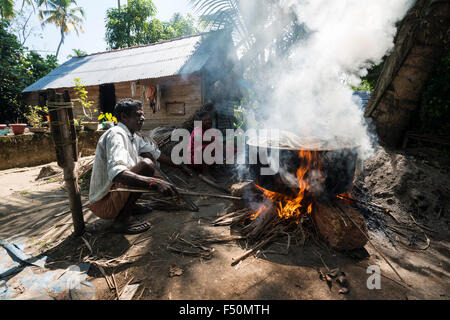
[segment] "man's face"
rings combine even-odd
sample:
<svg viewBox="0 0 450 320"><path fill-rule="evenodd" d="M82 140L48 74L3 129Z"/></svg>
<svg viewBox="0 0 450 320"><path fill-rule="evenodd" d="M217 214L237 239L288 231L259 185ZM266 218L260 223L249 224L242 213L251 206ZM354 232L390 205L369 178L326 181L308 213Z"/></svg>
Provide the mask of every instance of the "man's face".
<svg viewBox="0 0 450 320"><path fill-rule="evenodd" d="M131 133L141 130L143 124L145 120L143 108L136 108L135 110L130 113L130 115L124 114L122 116L122 122L127 126Z"/></svg>

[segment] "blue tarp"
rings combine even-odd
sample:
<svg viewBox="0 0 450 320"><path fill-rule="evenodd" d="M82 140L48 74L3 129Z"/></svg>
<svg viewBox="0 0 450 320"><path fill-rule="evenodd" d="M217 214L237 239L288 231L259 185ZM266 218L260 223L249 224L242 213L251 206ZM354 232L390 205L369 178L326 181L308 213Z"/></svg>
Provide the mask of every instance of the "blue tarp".
<svg viewBox="0 0 450 320"><path fill-rule="evenodd" d="M95 298L95 288L87 280L87 273L90 267L89 263L83 263L77 266L73 265L66 269L49 270L44 267L48 257L43 257L38 259L27 255L23 250L24 246L16 243L11 243L0 239L0 300L21 299L56 300L87 300Z"/></svg>

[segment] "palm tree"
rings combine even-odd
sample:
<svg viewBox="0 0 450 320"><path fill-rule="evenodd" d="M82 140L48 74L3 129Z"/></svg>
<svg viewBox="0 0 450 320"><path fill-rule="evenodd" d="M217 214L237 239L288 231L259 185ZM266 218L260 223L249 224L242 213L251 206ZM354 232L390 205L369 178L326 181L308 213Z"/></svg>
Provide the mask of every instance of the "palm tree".
<svg viewBox="0 0 450 320"><path fill-rule="evenodd" d="M22 10L25 4L26 3L32 6L33 10L37 9L36 8L37 6L38 8L41 7L44 3L45 5L47 4L47 0L22 0ZM36 3L36 7L35 6Z"/></svg>
<svg viewBox="0 0 450 320"><path fill-rule="evenodd" d="M69 54L67 57L68 58L78 57L82 57L87 55L87 52L84 51L80 49L72 49L73 54Z"/></svg>
<svg viewBox="0 0 450 320"><path fill-rule="evenodd" d="M201 14L200 18L204 25L212 30L225 29L229 29L233 30L236 45L244 54L242 60L244 65L250 65L255 62L260 65L268 63L271 58L277 57L279 58L289 54L290 48L302 38L305 34L303 27L297 20L296 15L291 12L284 10L280 4L280 0L190 0L195 10ZM261 58L266 54L263 52L269 52L273 55L267 59Z"/></svg>
<svg viewBox="0 0 450 320"><path fill-rule="evenodd" d="M0 14L3 20L4 19L8 19L14 16L15 15L14 8L14 0L0 0ZM33 10L35 10L37 6L38 7L43 6L41 5L46 4L47 0L22 0L22 3L21 8L22 10L25 4L26 3L32 6Z"/></svg>
<svg viewBox="0 0 450 320"><path fill-rule="evenodd" d="M203 25L212 30L226 29L232 31L233 39L236 49L241 55L240 59L235 62L235 70L243 73L246 79L258 84L260 94L255 96L257 100L264 99L264 93L269 92L274 84L266 76L278 64L289 56L295 44L307 36L304 26L298 22L297 17L292 11L286 10L282 5L282 0L190 0L193 7L200 15L200 20Z"/></svg>
<svg viewBox="0 0 450 320"><path fill-rule="evenodd" d="M72 28L78 35L79 31L83 31L82 27L82 23L85 16L84 8L77 6L76 0L47 0L47 9L39 11L39 17L42 22L42 25L50 24L54 24L60 29L61 39L56 52L56 56L58 56L61 46L64 42L65 36L70 32Z"/></svg>

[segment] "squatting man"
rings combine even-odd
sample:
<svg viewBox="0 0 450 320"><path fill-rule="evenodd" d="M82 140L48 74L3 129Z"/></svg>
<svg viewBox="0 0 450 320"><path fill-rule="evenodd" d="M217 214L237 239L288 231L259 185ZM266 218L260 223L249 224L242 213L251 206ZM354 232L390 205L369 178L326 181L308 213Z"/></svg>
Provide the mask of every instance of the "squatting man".
<svg viewBox="0 0 450 320"><path fill-rule="evenodd" d="M146 221L140 221L133 216L151 211L151 207L144 206L135 204L142 194L127 192L111 192L115 189L122 187L132 187L155 190L164 195L171 196L178 195L175 186L163 180L154 177L156 161L178 168L189 174L189 170L182 166L174 164L169 157L164 156L159 149L136 134L141 129L145 119L141 101L129 99L124 99L116 104L114 112L119 122L117 126L111 128L102 135L97 145L90 184L89 197L90 203L89 207L94 214L103 219L113 219L112 230L119 233L134 234L144 232L150 228L150 223Z"/></svg>

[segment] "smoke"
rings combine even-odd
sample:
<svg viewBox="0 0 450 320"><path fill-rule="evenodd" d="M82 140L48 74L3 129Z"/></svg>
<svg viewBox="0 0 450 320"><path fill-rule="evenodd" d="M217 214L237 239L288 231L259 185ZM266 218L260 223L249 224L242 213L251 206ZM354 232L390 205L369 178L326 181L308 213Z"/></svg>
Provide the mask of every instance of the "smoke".
<svg viewBox="0 0 450 320"><path fill-rule="evenodd" d="M300 23L303 23L309 34L293 48L288 59L281 58L265 70L260 70L262 77L272 84L269 93L265 87L256 95L264 96L265 103L261 107L266 115L261 127L288 130L300 136L313 136L329 140L339 137L349 138L360 147L360 156L364 159L372 154L374 137L369 131L366 120L363 115L364 111L355 101L350 84L358 86L370 67L380 63L385 55L393 49L397 22L402 19L411 5L412 0L283 0L281 4L281 12L293 12ZM281 33L286 21L279 20L274 23L272 28L266 28L264 32L259 32L257 36L276 37ZM247 5L241 8L243 13L254 10L257 1L241 1ZM263 27L270 22L253 20L249 25ZM253 13L250 18L257 19Z"/></svg>

